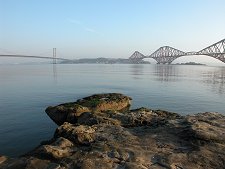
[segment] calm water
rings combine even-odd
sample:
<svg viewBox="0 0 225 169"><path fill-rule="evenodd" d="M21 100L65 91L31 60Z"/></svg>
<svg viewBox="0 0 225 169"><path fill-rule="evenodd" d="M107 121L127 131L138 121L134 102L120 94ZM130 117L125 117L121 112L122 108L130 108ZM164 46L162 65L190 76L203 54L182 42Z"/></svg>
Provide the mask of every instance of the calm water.
<svg viewBox="0 0 225 169"><path fill-rule="evenodd" d="M96 93L111 92L120 92L133 97L133 108L144 106L155 109L163 109L176 112L183 114L188 114L209 111L215 111L225 114L225 67L192 66L182 65L57 65L53 67L53 65L10 65L6 66L0 65L0 154L15 156L19 155L37 146L42 140L46 140L52 137L56 126L48 117L44 111L47 106L67 102L75 101L76 99Z"/></svg>

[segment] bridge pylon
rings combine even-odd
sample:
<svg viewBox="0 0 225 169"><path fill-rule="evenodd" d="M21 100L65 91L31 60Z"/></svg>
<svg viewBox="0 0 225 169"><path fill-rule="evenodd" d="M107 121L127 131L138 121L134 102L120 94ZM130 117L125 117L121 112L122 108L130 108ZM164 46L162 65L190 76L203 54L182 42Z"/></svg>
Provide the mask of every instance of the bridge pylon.
<svg viewBox="0 0 225 169"><path fill-rule="evenodd" d="M53 64L54 64L58 63L56 61L56 48L53 48Z"/></svg>

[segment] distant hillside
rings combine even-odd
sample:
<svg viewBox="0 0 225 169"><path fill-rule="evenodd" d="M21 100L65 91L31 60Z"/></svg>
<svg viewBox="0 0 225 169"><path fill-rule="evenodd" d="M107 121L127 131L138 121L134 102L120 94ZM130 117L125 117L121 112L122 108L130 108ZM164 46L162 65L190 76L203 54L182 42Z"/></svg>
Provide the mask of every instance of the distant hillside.
<svg viewBox="0 0 225 169"><path fill-rule="evenodd" d="M186 63L178 63L176 64L183 65L206 65L204 64L192 62L188 62Z"/></svg>
<svg viewBox="0 0 225 169"><path fill-rule="evenodd" d="M132 60L128 59L116 58L118 59L112 58L83 58L85 59L69 60L62 61L59 63L66 64L150 64L150 62L141 60L137 61Z"/></svg>

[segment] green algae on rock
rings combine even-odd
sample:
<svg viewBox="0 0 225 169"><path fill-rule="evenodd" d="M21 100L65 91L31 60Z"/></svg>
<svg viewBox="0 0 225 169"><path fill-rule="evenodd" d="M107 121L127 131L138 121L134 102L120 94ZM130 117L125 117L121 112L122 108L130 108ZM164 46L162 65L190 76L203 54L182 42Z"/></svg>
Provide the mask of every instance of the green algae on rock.
<svg viewBox="0 0 225 169"><path fill-rule="evenodd" d="M60 125L64 123L66 121L72 123L76 123L77 121L77 117L81 116L83 113L88 112L102 112L111 110L120 111L124 111L129 109L131 102L132 99L130 97L117 93L108 93L106 94L97 94L77 100L76 102L67 103L58 105L59 106L51 106L46 109L46 112L51 119L57 124Z"/></svg>

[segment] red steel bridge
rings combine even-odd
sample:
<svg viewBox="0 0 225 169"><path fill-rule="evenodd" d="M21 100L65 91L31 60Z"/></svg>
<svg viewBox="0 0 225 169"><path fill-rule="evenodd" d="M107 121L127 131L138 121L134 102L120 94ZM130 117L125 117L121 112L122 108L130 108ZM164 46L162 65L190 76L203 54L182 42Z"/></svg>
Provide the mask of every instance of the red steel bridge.
<svg viewBox="0 0 225 169"><path fill-rule="evenodd" d="M203 49L197 52L184 52L174 48L167 46L165 46L161 47L153 53L149 55L146 56L141 53L137 51L136 51L131 55L129 59L133 61L134 63L138 63L141 60L145 58L152 58L156 60L157 62L157 64L170 64L176 59L183 56L194 55L206 55L212 57L221 61L224 63L225 63L225 39L222 40Z"/></svg>

